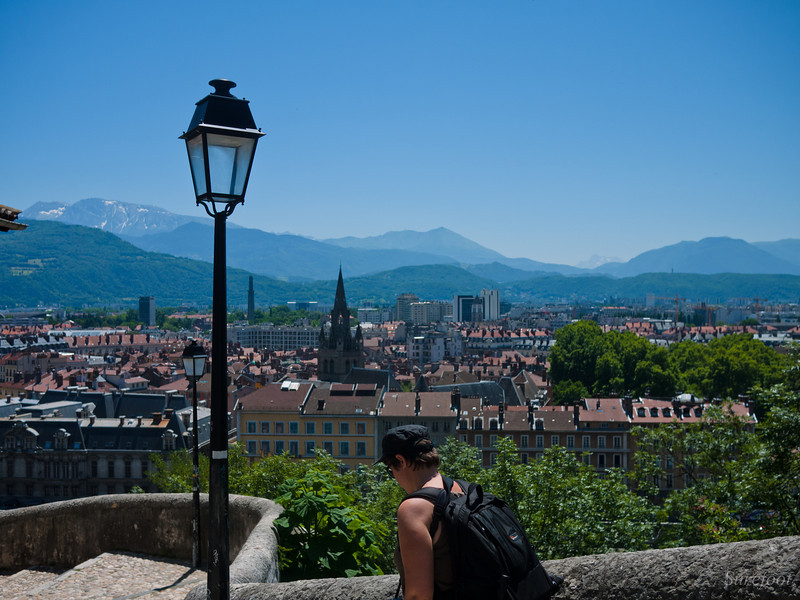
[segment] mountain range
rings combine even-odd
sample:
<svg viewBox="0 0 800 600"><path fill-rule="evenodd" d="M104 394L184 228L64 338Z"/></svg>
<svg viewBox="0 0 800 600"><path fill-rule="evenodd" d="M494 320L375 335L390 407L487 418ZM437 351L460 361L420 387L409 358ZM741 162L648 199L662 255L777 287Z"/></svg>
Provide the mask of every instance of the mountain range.
<svg viewBox="0 0 800 600"><path fill-rule="evenodd" d="M536 261L524 258L509 258L442 227L425 232L395 231L363 238L350 237L316 240L297 235L269 233L261 230L231 226L228 236L227 259L229 266L288 281L309 281L329 279L341 264L350 276L362 276L407 266L442 264L458 266L478 276L504 283L524 280L547 273L573 276L604 275L614 277L631 277L647 273L686 273L709 274L731 273L800 275L800 239L749 243L743 240L721 237L706 238L699 241L687 241L645 252L626 262L606 263L592 269ZM113 233L144 250L210 262L213 257L213 227L210 219L177 215L156 207L92 198L71 204L37 203L22 212L23 219L50 220L96 228Z"/></svg>
<svg viewBox="0 0 800 600"><path fill-rule="evenodd" d="M40 305L83 306L135 306L138 296L153 295L160 306L207 306L211 304L212 266L209 262L145 251L111 233L96 228L27 219L28 229L0 235L0 307L27 307ZM346 277L347 297L351 304L393 304L399 294L412 291L425 300L451 300L456 293L478 293L482 288L499 289L502 300L513 302L603 302L629 298L643 300L647 294L664 297L678 295L687 299L720 302L732 297L761 297L776 302L797 302L800 297L800 275L716 274L712 275L656 273L620 278L599 274L568 276L556 273L523 272L498 263L464 267L453 264L434 264L400 267L375 273ZM332 302L338 270L334 267L322 281L284 281L258 274L253 275L257 306L281 304L291 300ZM235 267L228 267L228 301L231 306L246 306L249 272Z"/></svg>

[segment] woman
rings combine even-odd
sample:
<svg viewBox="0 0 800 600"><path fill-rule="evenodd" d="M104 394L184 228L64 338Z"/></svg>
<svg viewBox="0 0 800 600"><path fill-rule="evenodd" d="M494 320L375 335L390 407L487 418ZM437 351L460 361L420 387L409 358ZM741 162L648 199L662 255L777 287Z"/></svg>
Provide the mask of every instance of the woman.
<svg viewBox="0 0 800 600"><path fill-rule="evenodd" d="M399 547L395 552L395 558L404 592L404 600L444 600L450 596L454 586L447 532L440 521L433 532L430 531L433 520L434 500L426 498L407 498L398 507L397 516ZM382 457L377 461L385 464L389 472L408 495L423 488L444 489L444 482L438 470L439 456L430 438L426 427L419 425L405 425L388 430L382 441ZM451 493L458 496L465 492L455 481Z"/></svg>

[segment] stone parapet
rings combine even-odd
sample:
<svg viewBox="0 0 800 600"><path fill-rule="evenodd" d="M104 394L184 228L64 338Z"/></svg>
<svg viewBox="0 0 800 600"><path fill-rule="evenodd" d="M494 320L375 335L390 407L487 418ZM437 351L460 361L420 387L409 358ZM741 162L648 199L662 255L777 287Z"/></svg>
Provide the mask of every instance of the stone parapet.
<svg viewBox="0 0 800 600"><path fill-rule="evenodd" d="M34 565L56 566L69 568L108 551L122 551L183 560L191 560L193 503L191 494L126 494L84 498L0 512L0 529L3 533L3 542L0 546L0 570L15 571ZM272 524L283 508L270 500L243 496L229 496L229 543L231 560L230 581L235 583L278 581L277 541ZM201 495L201 551L205 563L207 543L208 504L206 495Z"/></svg>
<svg viewBox="0 0 800 600"><path fill-rule="evenodd" d="M800 537L782 537L768 540L577 557L544 562L548 570L564 577L565 583L554 599L565 600L784 600L800 598ZM320 580L234 586L231 591L231 600L331 600L345 598L349 600L389 600L393 598L397 583L397 575L391 576Z"/></svg>

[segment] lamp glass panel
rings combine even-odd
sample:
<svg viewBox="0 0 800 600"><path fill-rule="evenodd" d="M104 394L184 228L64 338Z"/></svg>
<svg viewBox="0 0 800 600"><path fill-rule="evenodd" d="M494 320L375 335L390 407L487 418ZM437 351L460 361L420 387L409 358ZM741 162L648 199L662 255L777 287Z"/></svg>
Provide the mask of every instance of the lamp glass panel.
<svg viewBox="0 0 800 600"><path fill-rule="evenodd" d="M208 133L207 138L211 187L212 194L224 194L241 195L243 192L256 142L256 138L246 138Z"/></svg>
<svg viewBox="0 0 800 600"><path fill-rule="evenodd" d="M205 169L203 151L202 134L199 134L194 137L186 140L187 147L196 196L201 196L207 192L206 185Z"/></svg>

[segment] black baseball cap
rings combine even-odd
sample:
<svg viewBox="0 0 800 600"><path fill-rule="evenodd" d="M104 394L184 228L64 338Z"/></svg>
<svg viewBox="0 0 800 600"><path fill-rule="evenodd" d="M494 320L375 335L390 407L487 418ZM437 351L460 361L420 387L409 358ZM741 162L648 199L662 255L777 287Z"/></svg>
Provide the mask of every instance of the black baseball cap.
<svg viewBox="0 0 800 600"><path fill-rule="evenodd" d="M411 456L416 454L421 451L427 451L433 448L427 427L421 425L412 424L395 427L389 430L384 436L382 440L382 455L374 464L385 463L394 459L395 455L400 454L404 456ZM416 446L417 443L422 440L427 440L430 446L423 449Z"/></svg>

